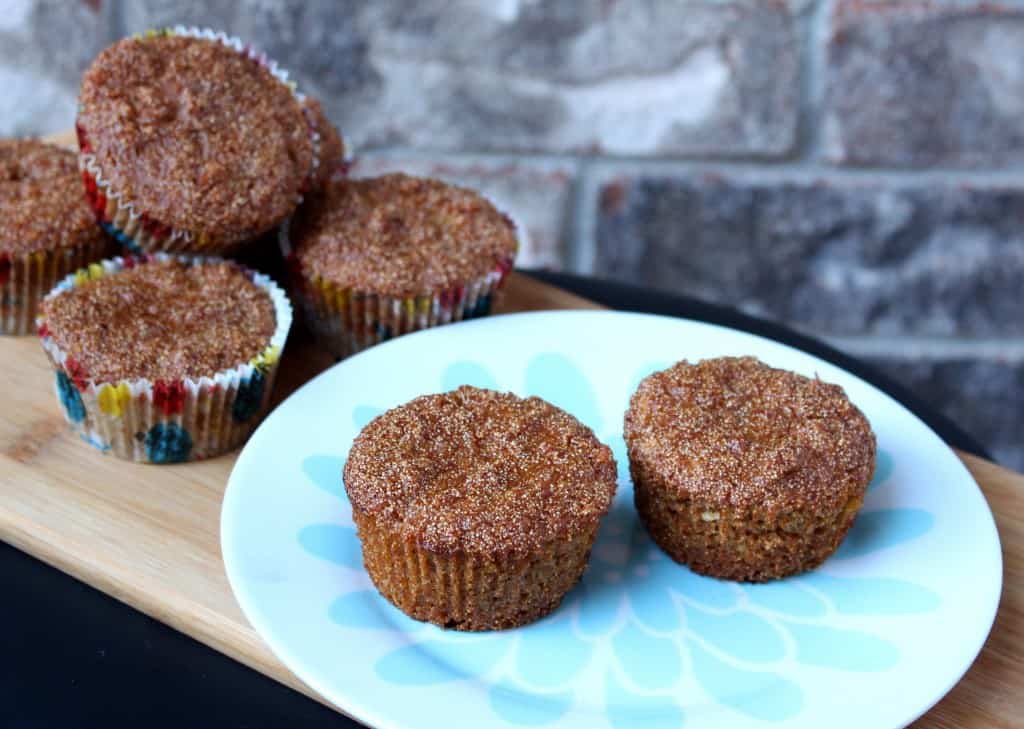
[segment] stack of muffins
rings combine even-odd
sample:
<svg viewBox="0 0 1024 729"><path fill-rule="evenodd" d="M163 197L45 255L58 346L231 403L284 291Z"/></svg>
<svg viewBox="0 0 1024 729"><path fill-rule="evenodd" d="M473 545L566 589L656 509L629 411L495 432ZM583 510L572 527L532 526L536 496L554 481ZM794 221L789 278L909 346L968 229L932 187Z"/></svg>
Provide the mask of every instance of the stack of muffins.
<svg viewBox="0 0 1024 729"><path fill-rule="evenodd" d="M79 155L29 140L0 142L3 221L0 225L0 334L39 333L56 373L56 389L67 419L96 447L139 462L172 463L211 457L241 445L265 414L292 316L290 301L271 278L222 257L245 253L266 261L268 249L287 252L292 290L318 342L340 358L399 334L488 313L494 296L511 267L518 243L512 222L476 193L432 180L396 175L361 181L345 179L345 145L316 100L301 95L283 70L256 50L222 33L178 27L121 40L100 54L83 77L76 128ZM120 245L123 256L108 258Z"/></svg>

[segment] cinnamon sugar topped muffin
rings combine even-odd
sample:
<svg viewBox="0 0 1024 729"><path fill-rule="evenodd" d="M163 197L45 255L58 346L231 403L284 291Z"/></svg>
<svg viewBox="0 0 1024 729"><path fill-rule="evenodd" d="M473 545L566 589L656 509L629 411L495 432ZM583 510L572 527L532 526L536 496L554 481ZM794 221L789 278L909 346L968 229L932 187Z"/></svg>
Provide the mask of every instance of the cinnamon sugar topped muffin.
<svg viewBox="0 0 1024 729"><path fill-rule="evenodd" d="M866 418L848 399L840 387L767 366L752 358L725 357L692 364L684 362L645 378L633 396L624 423L638 512L656 542L675 559L702 573L737 580L760 581L798 573L818 565L835 551L856 516L874 469L876 441Z"/></svg>
<svg viewBox="0 0 1024 729"><path fill-rule="evenodd" d="M276 326L273 302L267 292L253 283L235 264L224 262L195 265L171 258L131 268L115 275L88 282L43 303L42 313L54 342L77 361L90 378L105 382L137 378L172 381L211 375L249 361L267 348Z"/></svg>
<svg viewBox="0 0 1024 729"><path fill-rule="evenodd" d="M478 193L435 180L396 173L375 178L340 180L328 186L320 196L313 197L294 220L290 232L296 258L305 273L341 287L396 297L408 297L442 291L491 273L497 262L513 257L518 247L514 224Z"/></svg>
<svg viewBox="0 0 1024 729"><path fill-rule="evenodd" d="M553 610L582 573L601 518L608 512L615 489L616 469L611 452L580 421L542 400L463 386L449 393L420 397L377 418L355 439L343 475L361 540L366 569L383 595L412 617L463 630L495 629L525 624Z"/></svg>
<svg viewBox="0 0 1024 729"><path fill-rule="evenodd" d="M96 244L106 240L80 190L80 179L76 156L70 151L34 140L0 140L0 253L19 254Z"/></svg>
<svg viewBox="0 0 1024 729"><path fill-rule="evenodd" d="M148 250L225 251L280 224L292 212L315 172L317 161L312 127L294 90L271 72L275 69L222 37L168 33L120 40L99 55L83 77L77 126L85 171L93 177L89 192L98 212L129 241Z"/></svg>
<svg viewBox="0 0 1024 729"><path fill-rule="evenodd" d="M341 357L400 334L489 313L498 289L511 266L519 243L513 222L478 193L433 179L392 174L376 178L332 180L297 211L281 241L291 262L295 295L303 303L308 323L326 347Z"/></svg>
<svg viewBox="0 0 1024 729"><path fill-rule="evenodd" d="M66 416L87 442L125 459L153 463L172 463L214 457L243 443L267 411L282 349L291 323L291 308L285 296L269 278L220 259L174 257L159 253L152 257L111 259L82 270L64 280L42 303L38 324L44 350L54 367L58 395Z"/></svg>
<svg viewBox="0 0 1024 729"><path fill-rule="evenodd" d="M0 333L27 334L34 331L34 321L39 300L65 275L103 256L111 248L111 242L98 226L83 195L75 155L69 151L33 140L0 140Z"/></svg>
<svg viewBox="0 0 1024 729"><path fill-rule="evenodd" d="M307 96L303 103L305 109L319 137L319 159L314 182L314 187L321 187L333 176L344 171L346 150L343 138L338 130L328 119L324 113L321 104L317 99Z"/></svg>

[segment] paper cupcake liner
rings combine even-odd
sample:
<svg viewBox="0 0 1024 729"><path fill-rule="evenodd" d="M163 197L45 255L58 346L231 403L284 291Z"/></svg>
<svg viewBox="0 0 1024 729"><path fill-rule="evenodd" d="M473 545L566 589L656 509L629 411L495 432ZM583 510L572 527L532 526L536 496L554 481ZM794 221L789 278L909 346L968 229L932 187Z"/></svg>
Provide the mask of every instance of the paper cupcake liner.
<svg viewBox="0 0 1024 729"><path fill-rule="evenodd" d="M474 556L464 553L438 554L422 548L401 534L380 525L373 517L354 511L353 518L357 527L365 567L374 584L384 597L412 618L459 630L473 631L510 628L532 622L553 611L584 572L598 527L573 539L554 540L544 549L525 555Z"/></svg>
<svg viewBox="0 0 1024 729"><path fill-rule="evenodd" d="M62 278L75 271L103 258L111 252L113 247L110 241L100 238L82 245L20 254L0 254L0 335L27 335L36 332L35 322L39 303Z"/></svg>
<svg viewBox="0 0 1024 729"><path fill-rule="evenodd" d="M310 278L304 275L295 261L288 233L287 223L280 230L279 243L289 265L290 293L303 313L304 321L321 345L336 357L343 358L395 337L441 325L486 316L491 312L513 263L511 258L497 262L492 270L482 277L437 294L408 297L391 297L339 286L319 278Z"/></svg>
<svg viewBox="0 0 1024 729"><path fill-rule="evenodd" d="M109 382L94 382L80 364L61 350L49 332L43 316L36 320L42 345L55 370L56 392L66 418L85 440L101 450L131 461L150 463L177 463L208 458L233 450L245 442L267 412L281 354L292 322L292 309L284 292L267 276L239 267L270 296L275 310L276 328L267 347L249 362L200 378L168 381L140 378ZM54 297L87 281L113 274L137 265L174 258L197 264L219 262L221 258L194 258L156 254L150 257L121 257L95 263L65 278L46 298Z"/></svg>
<svg viewBox="0 0 1024 729"><path fill-rule="evenodd" d="M235 251L246 244L247 240L224 244L214 242L204 235L182 230L160 222L139 208L120 191L113 188L98 165L87 131L79 122L75 123L79 148L79 168L82 174L88 200L101 226L113 237L132 253L156 252L213 254L222 255ZM304 95L298 92L295 82L288 79L290 75L263 53L244 43L240 39L207 29L180 26L148 31L135 38L151 38L175 35L216 41L242 54L265 68L276 78L291 90L303 111L312 145L312 162L304 184L295 204L301 203L303 193L311 187L318 176L320 149L320 138L312 112L303 103Z"/></svg>

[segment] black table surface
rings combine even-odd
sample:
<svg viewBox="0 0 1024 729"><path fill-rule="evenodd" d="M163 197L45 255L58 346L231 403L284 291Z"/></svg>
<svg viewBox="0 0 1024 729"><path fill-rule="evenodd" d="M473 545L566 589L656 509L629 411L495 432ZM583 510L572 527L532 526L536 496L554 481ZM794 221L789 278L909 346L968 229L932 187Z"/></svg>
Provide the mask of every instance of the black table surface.
<svg viewBox="0 0 1024 729"><path fill-rule="evenodd" d="M0 729L69 729L99 727L209 727L213 729L270 727L319 728L356 727L360 725L5 544L0 544L0 636ZM951 446L988 458L983 446L906 390L863 364L812 338L773 323L740 314L732 309L619 284L562 274L536 273L537 277L612 308L686 317L741 329L795 346L836 364L883 389L916 413Z"/></svg>

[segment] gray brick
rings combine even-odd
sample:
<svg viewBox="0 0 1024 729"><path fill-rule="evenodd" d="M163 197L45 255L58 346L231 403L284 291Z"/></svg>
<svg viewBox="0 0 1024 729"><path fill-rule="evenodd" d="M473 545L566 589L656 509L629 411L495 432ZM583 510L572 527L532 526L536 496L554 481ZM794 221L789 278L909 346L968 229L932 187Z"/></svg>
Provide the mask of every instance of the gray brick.
<svg viewBox="0 0 1024 729"><path fill-rule="evenodd" d="M840 164L864 165L997 167L1024 163L1024 128L1019 124L1024 107L1024 9L1020 2L946 2L837 0L828 52L827 95L824 118L824 148L827 158Z"/></svg>
<svg viewBox="0 0 1024 729"><path fill-rule="evenodd" d="M294 0L266 3L250 0L240 16L253 38L321 96L348 136L361 146L396 144L448 150L602 151L630 154L786 155L793 149L798 111L798 47L794 14L801 6L776 0L681 3L656 1L563 3L553 0L517 5L471 2L455 3L304 3Z"/></svg>
<svg viewBox="0 0 1024 729"><path fill-rule="evenodd" d="M0 11L0 48L4 49L0 63L0 135L44 134L68 129L73 125L80 75L99 51L111 42L111 7L109 2L60 2L56 0L9 0Z"/></svg>
<svg viewBox="0 0 1024 729"><path fill-rule="evenodd" d="M943 360L885 357L874 359L872 363L896 380L901 382L942 412L989 449L996 460L1013 469L1024 472L1024 365L1021 361L967 359Z"/></svg>
<svg viewBox="0 0 1024 729"><path fill-rule="evenodd" d="M240 31L237 19L239 4L236 0L121 0L124 30L128 34L140 33L146 30L178 25L195 26L220 30L237 35Z"/></svg>
<svg viewBox="0 0 1024 729"><path fill-rule="evenodd" d="M741 178L702 176L621 178L610 180L602 187L597 226L596 273L695 295L763 314L824 333L1011 334L1024 334L1024 309L1020 298L1024 277L1024 189L990 190L956 186L888 187L882 182L829 184L747 182Z"/></svg>
<svg viewBox="0 0 1024 729"><path fill-rule="evenodd" d="M368 176L397 171L418 175L436 177L478 190L492 200L498 208L510 215L518 224L522 233L522 246L517 259L517 267L562 269L565 261L564 236L575 171L572 165L505 159L468 160L435 156L429 158L379 154L360 158L351 170L354 176Z"/></svg>

